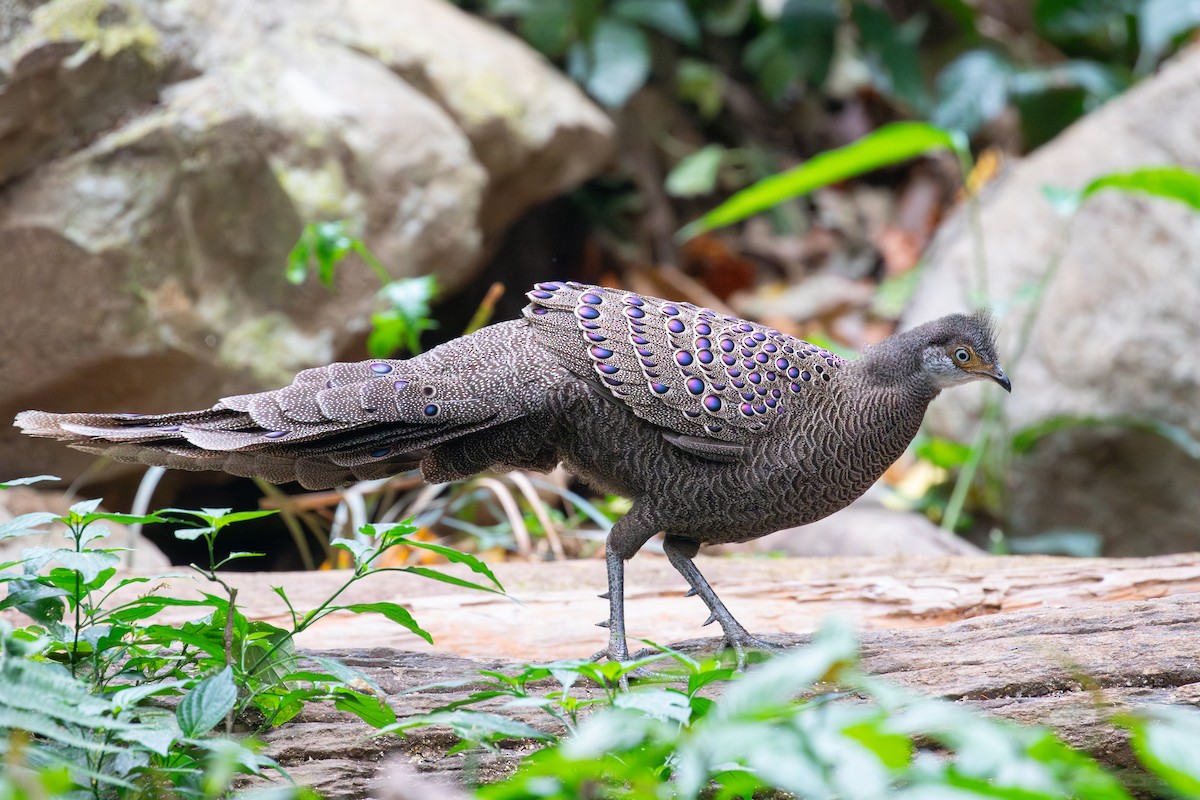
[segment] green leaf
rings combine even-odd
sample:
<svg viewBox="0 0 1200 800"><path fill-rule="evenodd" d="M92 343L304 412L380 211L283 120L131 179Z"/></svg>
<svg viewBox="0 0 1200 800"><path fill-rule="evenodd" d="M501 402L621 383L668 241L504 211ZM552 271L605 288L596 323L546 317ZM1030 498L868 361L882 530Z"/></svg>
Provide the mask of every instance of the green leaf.
<svg viewBox="0 0 1200 800"><path fill-rule="evenodd" d="M802 196L814 190L933 151L951 150L957 153L965 152L966 146L960 135L924 123L892 123L848 145L822 153L797 167L764 179L737 193L728 200L681 230L677 237L685 240L705 231L732 224L786 201Z"/></svg>
<svg viewBox="0 0 1200 800"><path fill-rule="evenodd" d="M689 720L692 712L687 695L676 690L664 689L641 689L641 690L619 694L614 703L613 707L629 710L635 710L645 715L664 722L675 722L685 725Z"/></svg>
<svg viewBox="0 0 1200 800"><path fill-rule="evenodd" d="M471 571L485 576L502 592L503 587L492 571L482 560L471 554L463 552L438 544L416 540L405 540L405 544L411 547L424 550L438 554L442 556L452 563L458 563L466 565Z"/></svg>
<svg viewBox="0 0 1200 800"><path fill-rule="evenodd" d="M15 478L0 482L0 490L7 489L16 486L22 486L44 481L57 481L61 480L59 477L50 475L40 475L36 476Z"/></svg>
<svg viewBox="0 0 1200 800"><path fill-rule="evenodd" d="M338 537L333 539L330 543L331 546L350 552L354 558L356 566L362 565L364 561L371 553L375 552L375 548L368 542L356 539L350 539Z"/></svg>
<svg viewBox="0 0 1200 800"><path fill-rule="evenodd" d="M384 308L372 315L372 331L368 340L368 349L373 357L384 358L398 350L405 349L414 355L420 352L420 336L424 331L436 328L437 324L431 317L431 302L437 296L438 288L435 276L429 275L387 282L376 295Z"/></svg>
<svg viewBox="0 0 1200 800"><path fill-rule="evenodd" d="M1138 72L1144 74L1150 71L1159 60L1171 47L1175 40L1200 26L1200 0L1143 0L1138 10L1138 32L1140 48L1137 63Z"/></svg>
<svg viewBox="0 0 1200 800"><path fill-rule="evenodd" d="M1200 764L1195 756L1200 750L1200 717L1193 710L1176 707L1139 709L1133 714L1123 716L1120 720L1132 733L1131 744L1140 761L1180 796L1192 800L1200 800Z"/></svg>
<svg viewBox="0 0 1200 800"><path fill-rule="evenodd" d="M1160 436L1174 444L1191 458L1200 459L1200 441L1195 438L1184 428L1157 419L1119 415L1109 416L1083 416L1061 415L1023 428L1014 435L1011 444L1014 452L1020 455L1028 453L1045 437L1058 432L1077 428L1116 427L1143 431Z"/></svg>
<svg viewBox="0 0 1200 800"><path fill-rule="evenodd" d="M605 17L598 24L591 39L588 43L586 77L583 83L589 94L604 105L614 108L622 107L634 93L643 86L650 73L650 52L649 43L645 35L639 28L611 17Z"/></svg>
<svg viewBox="0 0 1200 800"><path fill-rule="evenodd" d="M697 47L700 42L700 32L699 27L687 3L683 0L617 0L610 9L609 13L616 17L656 30L664 35L689 47Z"/></svg>
<svg viewBox="0 0 1200 800"><path fill-rule="evenodd" d="M0 540L31 535L45 532L43 529L45 525L52 523L58 519L57 515L49 512L33 512L18 516L0 524Z"/></svg>
<svg viewBox="0 0 1200 800"><path fill-rule="evenodd" d="M927 108L928 99L919 59L918 45L925 28L925 19L917 14L906 23L898 25L887 10L863 3L854 3L852 9L852 15L869 62L874 82L881 92L901 100L913 110L921 111Z"/></svg>
<svg viewBox="0 0 1200 800"><path fill-rule="evenodd" d="M419 625L407 610L394 603L381 601L372 603L362 603L343 606L330 607L333 609L343 609L358 613L378 613L393 621L425 639L428 643L433 644L432 636Z"/></svg>
<svg viewBox="0 0 1200 800"><path fill-rule="evenodd" d="M944 128L960 130L968 134L974 133L981 125L1000 114L1008 104L1013 67L1006 59L990 51L976 50L964 54L943 69L937 80L937 100L930 118L933 123Z"/></svg>
<svg viewBox="0 0 1200 800"><path fill-rule="evenodd" d="M233 708L237 699L237 691L231 667L227 665L222 671L203 680L191 691L182 698L176 710L176 717L183 736L190 738L198 737L213 729Z"/></svg>
<svg viewBox="0 0 1200 800"><path fill-rule="evenodd" d="M346 689L342 689L336 692L335 707L340 710L350 712L371 726L378 729L396 722L396 714L386 702L384 698L371 694L365 694Z"/></svg>
<svg viewBox="0 0 1200 800"><path fill-rule="evenodd" d="M506 739L532 739L538 741L550 741L553 737L527 724L496 714L464 710L437 712L404 719L385 727L378 732L382 734L405 731L415 727L438 725L449 725L457 737L469 742L496 741Z"/></svg>
<svg viewBox="0 0 1200 800"><path fill-rule="evenodd" d="M665 181L665 190L670 195L678 197L690 197L712 193L715 189L720 168L726 149L718 144L710 144L690 154L679 161L668 174Z"/></svg>
<svg viewBox="0 0 1200 800"><path fill-rule="evenodd" d="M1142 0L1039 0L1034 9L1034 23L1047 38L1057 41L1095 37L1111 43L1113 27L1118 26L1124 29L1126 16L1134 14Z"/></svg>
<svg viewBox="0 0 1200 800"><path fill-rule="evenodd" d="M1140 193L1182 203L1200 212L1200 173L1180 167L1163 166L1141 168L1128 172L1107 174L1092 181L1080 192L1080 199L1084 200L1103 190L1112 189L1130 193Z"/></svg>
<svg viewBox="0 0 1200 800"><path fill-rule="evenodd" d="M102 501L99 497L95 499L80 501L76 503L69 508L70 513L77 516L81 519L86 516L95 512Z"/></svg>
<svg viewBox="0 0 1200 800"><path fill-rule="evenodd" d="M684 58L677 63L675 77L676 91L680 99L692 103L704 120L710 120L716 117L723 105L726 80L724 73L711 64L696 59Z"/></svg>
<svg viewBox="0 0 1200 800"><path fill-rule="evenodd" d="M388 568L391 570L409 573L440 582L460 587L500 594L504 593L502 589L497 589L450 575L431 568L413 566L400 568Z"/></svg>

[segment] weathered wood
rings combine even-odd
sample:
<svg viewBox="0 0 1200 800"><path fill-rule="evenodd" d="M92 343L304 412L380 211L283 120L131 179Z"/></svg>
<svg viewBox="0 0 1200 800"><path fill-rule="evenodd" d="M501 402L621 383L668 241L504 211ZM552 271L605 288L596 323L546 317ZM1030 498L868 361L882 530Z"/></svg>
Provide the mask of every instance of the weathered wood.
<svg viewBox="0 0 1200 800"><path fill-rule="evenodd" d="M768 596L773 608L804 609L785 616L809 624L831 609L850 610L868 628L861 634L864 664L869 671L930 696L945 697L1005 718L1053 726L1070 744L1088 749L1106 764L1121 768L1134 764L1123 735L1109 721L1111 710L1146 703L1200 703L1200 556L1187 555L1137 560L999 559L939 559L921 564L864 560L841 564L763 561L705 563L736 613L767 638L788 645L803 645L808 634L769 634L781 617L758 616ZM314 707L293 723L265 736L270 752L298 779L336 797L382 796L370 787L373 774L387 752L419 772L460 782L465 768L478 780L493 780L511 771L532 746L525 743L486 757L443 756L454 740L446 729L417 730L408 737L365 740L366 726L330 708ZM401 717L428 711L465 694L463 689L401 692L428 684L472 677L479 669L503 667L510 659L474 659L442 653L353 646L370 640L378 628L342 620L338 647L320 653L342 659L367 673L384 688ZM479 641L494 643L509 631L494 600L481 601L488 614L461 602L461 595L433 593L411 604L418 619L433 629L434 596L458 611L459 635L446 637L459 644L486 624L495 627ZM550 613L543 623L524 618L531 630L517 637L519 645L540 635L554 644L539 656L536 648L524 650L518 660L587 655L596 642L576 642L563 654L564 643L577 637L560 629L565 618L571 631L592 621L574 614ZM541 565L554 585L537 592L516 591L534 616L587 592L581 589L559 589L560 582L570 585L578 565ZM671 588L669 601L644 589L629 605L638 618L650 607L687 615L694 610ZM531 709L504 713L550 731L549 718ZM532 587L535 570L510 571L510 591ZM716 638L678 642L684 651L715 647ZM637 576L642 587L663 585L647 579L656 566L651 558ZM680 623L660 617L651 627L672 630Z"/></svg>

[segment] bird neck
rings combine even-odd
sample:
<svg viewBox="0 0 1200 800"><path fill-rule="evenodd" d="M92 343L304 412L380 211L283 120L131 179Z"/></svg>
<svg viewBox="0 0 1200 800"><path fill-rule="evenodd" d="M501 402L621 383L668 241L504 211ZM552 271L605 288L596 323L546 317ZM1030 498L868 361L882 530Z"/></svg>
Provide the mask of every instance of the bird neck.
<svg viewBox="0 0 1200 800"><path fill-rule="evenodd" d="M889 392L899 392L914 402L926 404L934 399L942 389L932 381L923 367L922 354L925 348L925 338L911 330L891 337L865 349L861 356L852 363L852 368L864 388Z"/></svg>

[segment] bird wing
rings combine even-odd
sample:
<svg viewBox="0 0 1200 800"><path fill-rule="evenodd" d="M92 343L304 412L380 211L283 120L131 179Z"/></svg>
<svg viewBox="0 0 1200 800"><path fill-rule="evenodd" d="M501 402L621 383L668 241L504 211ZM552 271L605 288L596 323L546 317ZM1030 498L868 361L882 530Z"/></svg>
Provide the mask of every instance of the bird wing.
<svg viewBox="0 0 1200 800"><path fill-rule="evenodd" d="M845 362L833 353L767 327L685 303L676 303L637 294L571 282L547 282L526 293L531 302L522 312L542 342L573 373L588 380L630 408L636 415L675 434L667 440L691 453L721 460L738 457L724 443L742 443L765 434L782 413L799 413L813 403L813 396Z"/></svg>

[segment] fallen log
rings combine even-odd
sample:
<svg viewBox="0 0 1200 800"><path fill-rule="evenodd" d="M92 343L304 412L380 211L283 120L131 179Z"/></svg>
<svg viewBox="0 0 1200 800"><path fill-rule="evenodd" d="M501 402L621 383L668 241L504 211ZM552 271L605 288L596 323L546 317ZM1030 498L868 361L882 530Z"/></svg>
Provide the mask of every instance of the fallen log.
<svg viewBox="0 0 1200 800"><path fill-rule="evenodd" d="M863 660L866 670L924 694L963 703L999 717L1052 726L1068 743L1092 752L1101 762L1118 769L1135 765L1125 737L1109 720L1114 710L1150 703L1200 705L1200 556L1192 554L1144 559L945 558L916 563L859 559L822 562L759 560L703 563L733 610L753 630L786 646L802 646L811 636L794 632L771 635L790 619L810 628L829 610L846 612L860 622ZM410 691L429 684L473 678L479 670L589 654L603 635L579 609L600 586L598 574L586 591L571 583L585 566L590 574L598 564L525 565L500 576L526 605L517 613L501 598L478 598L437 590L408 600L416 618L460 651L493 645L512 632L503 621L510 612L522 616L524 630L508 643L501 659L375 645L375 624L342 619L335 648L325 632L306 643L365 672L387 692L399 717L423 713L468 694L469 688ZM269 752L298 780L335 797L379 796L371 781L388 754L414 770L458 783L495 780L510 773L535 744L518 742L496 754L444 756L455 740L446 728L417 729L407 736L370 739L363 723L325 706L313 706L290 724L265 736ZM630 629L652 628L660 641L691 625L698 612L676 586L664 591L668 572L651 559L628 576L642 588L628 598L631 620L652 613L672 614ZM503 713L549 731L549 717L538 711L523 709ZM691 639L671 645L690 653L715 648L718 639ZM442 613L459 628L442 637Z"/></svg>

